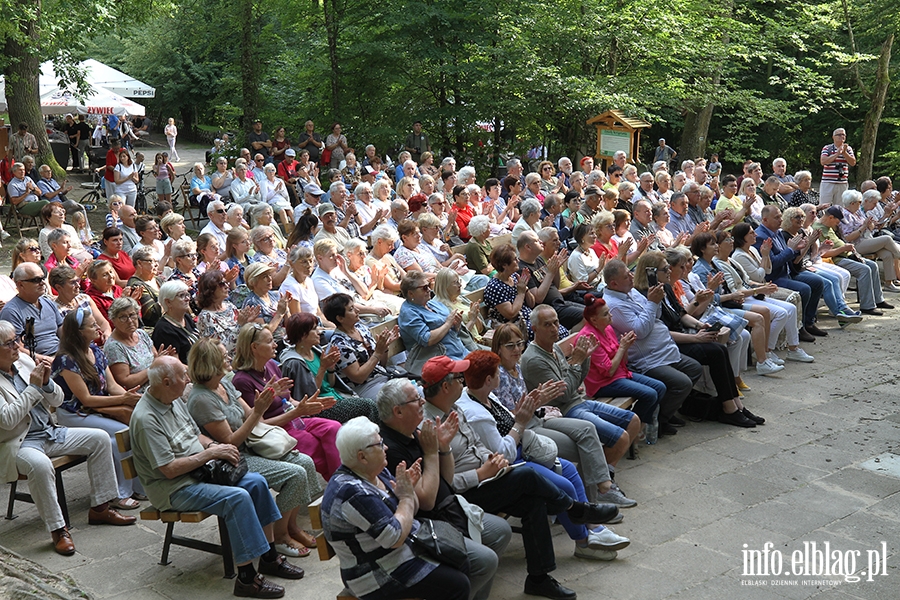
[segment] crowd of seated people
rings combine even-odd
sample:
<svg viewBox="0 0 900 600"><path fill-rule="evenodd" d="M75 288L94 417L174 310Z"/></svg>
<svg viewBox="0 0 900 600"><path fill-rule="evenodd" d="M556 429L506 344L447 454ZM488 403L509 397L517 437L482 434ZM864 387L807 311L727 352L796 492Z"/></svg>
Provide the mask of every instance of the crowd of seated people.
<svg viewBox="0 0 900 600"><path fill-rule="evenodd" d="M813 205L808 171L789 177L780 158L766 179L759 163L749 163L744 177L712 177L702 160L670 175L664 162L642 173L619 156L604 173L587 156L576 172L567 156L526 175L519 160L509 160L506 177L478 184L475 171L421 150L421 165L404 156L397 170L385 168L373 147L359 164L336 125L324 143L310 124L296 152L278 131L276 168L272 144L261 128L233 173L222 158L209 178L198 164L193 193L204 198L209 221L200 233L188 232L180 214L138 215L125 197L111 196L108 224L96 241L66 222L77 217L56 200L38 206L45 225L37 239L17 243L11 276L0 283L0 442L7 481L24 472L57 553L74 554L74 542L59 513L50 457L87 453L91 483L90 523L130 525L135 519L121 514L149 501L157 508L225 513L238 569L235 595L276 598L285 591L265 576L298 579L304 572L284 559L309 555L317 540L299 525L305 505L321 493L325 537L340 557L342 580L358 598L486 598L511 533L500 513L523 518L527 594L568 599L577 595L551 577L556 564L547 516L554 514L573 543L575 558L612 561L631 541L607 527L636 503L616 483L616 466L634 445L674 436L689 418L753 429L767 422L752 411L750 364L761 377L800 374L813 359L809 344L829 333L820 323L820 301L842 329L893 308L884 293L900 291L900 206L886 177L840 193L832 205ZM413 538L425 519L446 521L465 536L467 570L424 560ZM189 474L212 457L235 463L242 456L251 470L235 489L198 483ZM256 455L246 440L259 423L282 428L297 444L278 461ZM137 479L125 479L114 434L130 422ZM321 174L315 163L323 149L332 151L331 170ZM632 398L626 409L606 401ZM858 291L847 297L851 275Z"/></svg>

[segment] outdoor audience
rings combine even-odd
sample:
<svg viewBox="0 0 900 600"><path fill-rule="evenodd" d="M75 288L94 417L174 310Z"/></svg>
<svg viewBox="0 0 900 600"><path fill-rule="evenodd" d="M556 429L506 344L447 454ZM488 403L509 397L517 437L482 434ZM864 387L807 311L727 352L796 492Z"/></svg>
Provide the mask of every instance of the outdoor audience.
<svg viewBox="0 0 900 600"><path fill-rule="evenodd" d="M333 169L318 176L319 140L310 121L303 146L293 150L281 127L275 133L280 165L261 166L274 151L259 137L257 170L219 155L211 178L198 162L189 188L209 220L199 233L187 230L183 215L138 215L133 205L139 178L130 151L117 149L108 224L97 244L78 234L60 201L42 202L20 162L12 166L9 199L23 213L43 218L38 240L24 238L15 246L10 284L16 290L0 308L0 448L7 482L24 473L57 553L70 556L76 549L58 506L50 457L87 454L91 524L131 525L136 519L119 514L149 501L157 510L201 510L224 517L238 571L233 593L242 597L281 597L285 590L265 577L299 579L304 573L284 558L307 556L318 542L299 521L326 481L321 509L325 538L339 556L342 582L359 598L487 599L512 531L500 513L522 518L527 594L569 600L577 595L550 576L556 566L549 515L556 515L581 559L613 560L631 541L606 527L636 503L615 482L617 464L635 447L676 434L690 418L752 428L767 422L749 410L748 363L761 375L810 377L815 360L802 345L829 334L817 325L820 299L842 329L895 307L884 296L900 290L900 214L890 180L869 181L840 195L839 205L818 207L808 171L785 176L783 160L767 179L759 163L748 163L745 177L714 178L703 163L688 160L679 173L615 163L605 174L586 160L533 161L538 171L526 174L519 160L508 161L508 176L479 185L475 170L412 145L396 164L384 164L373 147L359 166L337 123L326 145ZM413 538L430 521L441 521L462 533L468 564L461 570L425 557ZM198 483L189 473L210 459L246 462L249 472L233 487ZM265 425L283 429L293 447L279 458L263 458L247 440ZM136 479L125 478L114 434L130 428ZM851 276L857 281L854 309L846 297ZM610 398L629 398L628 409L608 403Z"/></svg>

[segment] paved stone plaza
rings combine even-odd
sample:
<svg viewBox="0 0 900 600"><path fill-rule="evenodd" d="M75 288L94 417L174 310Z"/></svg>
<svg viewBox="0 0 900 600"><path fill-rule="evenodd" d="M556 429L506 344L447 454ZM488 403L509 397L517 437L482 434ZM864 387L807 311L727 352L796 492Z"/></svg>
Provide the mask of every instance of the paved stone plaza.
<svg viewBox="0 0 900 600"><path fill-rule="evenodd" d="M573 545L559 525L554 528L558 567L553 575L578 592L580 599L710 599L747 598L894 599L899 595L898 540L900 522L900 463L890 453L900 454L900 395L895 355L900 327L900 309L840 331L834 320L823 317L820 323L831 335L803 347L817 359L813 364L789 363L783 374L765 378L748 373L747 407L768 420L765 425L748 431L715 423L692 423L654 446L643 446L636 461L623 460L616 479L628 496L640 502L614 530L633 541L614 562L591 562L572 557ZM139 600L185 599L218 600L231 595L232 581L223 581L220 558L189 549L173 548L170 566L158 566L165 526L158 522L142 522L124 529L87 526L88 493L84 465L65 474L77 555L65 558L54 553L48 536L33 506L17 502L15 521L0 520L0 545L68 578L93 598ZM322 564L313 552L309 558L291 560L307 570L305 580L286 583L287 598L328 600L341 589L337 559ZM501 562L492 599L521 598L525 574L522 541L516 535ZM763 551L769 541L768 565L782 558L781 576L745 576L745 551ZM812 561L812 543L818 551L829 544L829 566L841 576L817 576ZM182 525L175 530L213 541L218 539L213 519L199 525ZM886 549L886 566L869 580L867 558ZM810 575L793 576L789 571L806 566ZM861 576L860 582L845 582L847 571ZM0 497L5 503L8 485Z"/></svg>

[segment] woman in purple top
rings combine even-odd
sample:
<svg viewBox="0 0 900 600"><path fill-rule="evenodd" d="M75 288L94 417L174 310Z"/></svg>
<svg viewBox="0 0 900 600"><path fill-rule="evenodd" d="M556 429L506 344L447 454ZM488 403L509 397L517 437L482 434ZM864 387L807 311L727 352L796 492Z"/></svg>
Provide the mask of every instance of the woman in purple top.
<svg viewBox="0 0 900 600"><path fill-rule="evenodd" d="M289 381L288 389L275 400L263 416L264 423L282 427L297 440L296 450L313 458L318 471L327 481L341 464L340 457L335 444L335 438L341 426L339 422L328 419L310 417L334 406L335 398L319 399L317 393L298 402L292 399L290 393L292 386ZM281 369L275 359L275 343L271 332L261 324L251 323L243 326L238 336L232 367L235 372L232 383L249 406L253 407L257 394L265 388L282 379Z"/></svg>

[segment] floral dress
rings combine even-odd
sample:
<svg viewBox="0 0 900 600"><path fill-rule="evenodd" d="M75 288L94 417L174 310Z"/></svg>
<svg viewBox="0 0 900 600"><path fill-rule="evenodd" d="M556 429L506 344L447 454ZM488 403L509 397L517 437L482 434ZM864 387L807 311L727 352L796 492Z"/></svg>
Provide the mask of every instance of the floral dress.
<svg viewBox="0 0 900 600"><path fill-rule="evenodd" d="M500 366L499 371L499 385L494 394L503 406L509 410L514 412L516 404L520 399L528 390L520 372L512 373Z"/></svg>
<svg viewBox="0 0 900 600"><path fill-rule="evenodd" d="M198 324L198 332L200 336L218 339L223 343L229 356L233 356L239 330L237 319L237 308L230 302L226 300L223 304L222 310L218 311L203 309L199 315Z"/></svg>

